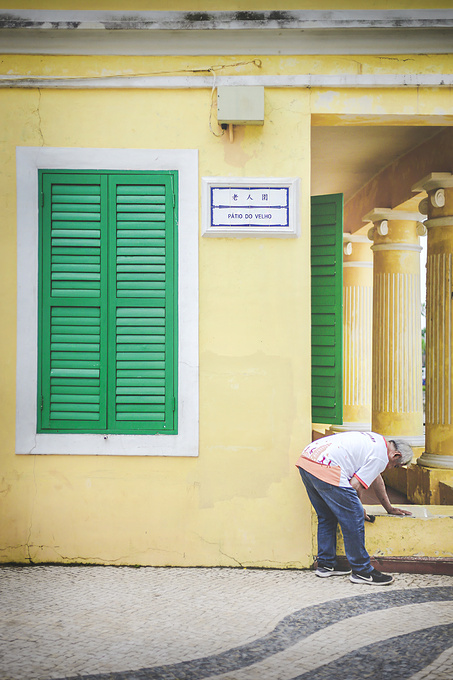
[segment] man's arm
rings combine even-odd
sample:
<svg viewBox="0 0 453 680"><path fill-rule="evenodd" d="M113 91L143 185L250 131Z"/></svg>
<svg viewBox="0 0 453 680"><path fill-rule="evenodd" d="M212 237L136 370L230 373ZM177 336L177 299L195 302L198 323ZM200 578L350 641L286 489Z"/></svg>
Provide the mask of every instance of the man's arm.
<svg viewBox="0 0 453 680"><path fill-rule="evenodd" d="M398 508L392 506L389 500L388 495L386 491L385 484L381 475L377 475L379 476L374 480L370 486L373 490L379 501L387 512L388 514L395 515L411 515L412 513L403 509ZM352 479L351 484L352 486Z"/></svg>
<svg viewBox="0 0 453 680"><path fill-rule="evenodd" d="M359 497L360 500L364 489L364 487L363 486L357 477L353 476L349 481L352 487L357 493Z"/></svg>
<svg viewBox="0 0 453 680"><path fill-rule="evenodd" d="M349 480L353 489L356 491L359 498L361 501L361 498L364 488L360 481L359 481L357 477L353 477ZM373 520L375 519L371 520L370 518L366 512L365 508L363 508L364 515L364 519L368 521L375 521Z"/></svg>

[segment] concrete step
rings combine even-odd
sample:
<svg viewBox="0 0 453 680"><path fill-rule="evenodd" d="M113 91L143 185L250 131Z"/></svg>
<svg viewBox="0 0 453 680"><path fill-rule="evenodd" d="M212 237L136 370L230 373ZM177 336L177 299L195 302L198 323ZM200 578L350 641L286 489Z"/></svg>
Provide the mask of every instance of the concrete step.
<svg viewBox="0 0 453 680"><path fill-rule="evenodd" d="M453 575L453 506L412 505L398 506L412 512L412 516L389 516L380 505L365 505L368 514L376 515L375 523L365 523L366 547L372 559L373 566L379 570L406 573L428 573ZM339 529L338 534L337 552L340 557L345 555L342 537ZM316 532L316 517L314 523ZM316 533L313 538L316 542Z"/></svg>

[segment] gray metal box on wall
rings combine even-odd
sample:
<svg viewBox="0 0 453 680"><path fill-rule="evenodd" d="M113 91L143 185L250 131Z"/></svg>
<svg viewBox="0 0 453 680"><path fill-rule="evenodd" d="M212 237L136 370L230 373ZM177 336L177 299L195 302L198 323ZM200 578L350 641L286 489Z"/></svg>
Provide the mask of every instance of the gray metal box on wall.
<svg viewBox="0 0 453 680"><path fill-rule="evenodd" d="M240 86L236 87L222 86L217 87L217 118L219 124L250 125L264 125L264 86Z"/></svg>

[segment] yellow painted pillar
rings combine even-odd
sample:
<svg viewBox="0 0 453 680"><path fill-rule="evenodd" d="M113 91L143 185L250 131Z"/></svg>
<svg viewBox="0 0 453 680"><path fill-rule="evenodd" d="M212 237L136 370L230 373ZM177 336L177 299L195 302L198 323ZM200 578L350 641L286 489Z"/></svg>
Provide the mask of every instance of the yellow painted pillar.
<svg viewBox="0 0 453 680"><path fill-rule="evenodd" d="M372 297L373 271L372 252L366 235L344 234L343 279L343 368L344 372L343 403L343 425L330 426L331 432L348 431L371 431L371 394L372 374L371 370L372 360Z"/></svg>
<svg viewBox="0 0 453 680"><path fill-rule="evenodd" d="M426 321L426 442L425 451L418 461L420 465L433 468L453 469L453 224L453 175L449 173L432 173L414 186L413 191L426 191L429 196L420 203L420 210L429 216L425 224L428 230L427 244Z"/></svg>
<svg viewBox="0 0 453 680"><path fill-rule="evenodd" d="M404 439L413 446L424 446L422 387L421 314L420 277L420 250L418 231L422 215L389 209L375 209L363 218L373 222L374 226L369 230L368 235L373 242L373 278L372 405L372 430L387 436L397 436Z"/></svg>

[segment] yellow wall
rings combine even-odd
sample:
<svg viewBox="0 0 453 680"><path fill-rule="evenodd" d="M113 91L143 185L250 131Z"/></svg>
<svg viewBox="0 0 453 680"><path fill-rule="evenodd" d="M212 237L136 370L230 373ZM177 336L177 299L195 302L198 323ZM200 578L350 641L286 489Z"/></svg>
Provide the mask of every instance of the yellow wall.
<svg viewBox="0 0 453 680"><path fill-rule="evenodd" d="M293 462L310 439L309 224L310 169L310 114L364 112L393 113L402 104L410 116L421 109L429 116L449 107L449 93L343 92L339 94L288 89L266 89L264 127L236 127L233 145L226 136L216 137L208 130L211 90L0 90L0 127L4 136L0 149L1 185L0 189L1 223L0 272L3 314L0 341L1 404L0 417L0 501L2 561L75 561L125 564L308 567L312 560L310 509ZM301 177L301 237L297 239L199 239L200 266L200 445L199 458L15 456L16 191L15 146L199 149L199 175ZM2 73L105 75L109 73L192 69L209 60L199 58L39 57L11 56L2 59ZM265 57L261 73L308 72L306 59ZM318 72L335 72L339 68L353 68L352 61L331 57L318 60ZM424 57L415 58L421 69L446 68L449 58L437 56L428 65ZM247 65L226 72L242 74L256 74L257 66ZM375 58L362 58L371 72L379 68ZM218 64L226 60L209 58Z"/></svg>
<svg viewBox="0 0 453 680"><path fill-rule="evenodd" d="M1 129L8 135L1 149L2 185L2 221L1 276L3 283L4 324L0 342L2 397L0 459L3 560L71 561L194 565L228 564L308 566L311 552L309 511L294 464L301 446L309 440L309 334L305 320L309 317L308 273L309 155L309 118L305 95L279 90L266 93L267 118L264 128L238 128L234 145L225 136L217 138L209 131L210 90L178 91L105 91L4 90L0 90ZM15 146L156 148L200 148L200 175L301 176L304 190L301 204L302 236L298 239L200 239L200 454L198 458L22 456L14 455L15 333L16 265ZM30 59L30 70L36 70L39 60ZM93 70L102 72L102 58Z"/></svg>

